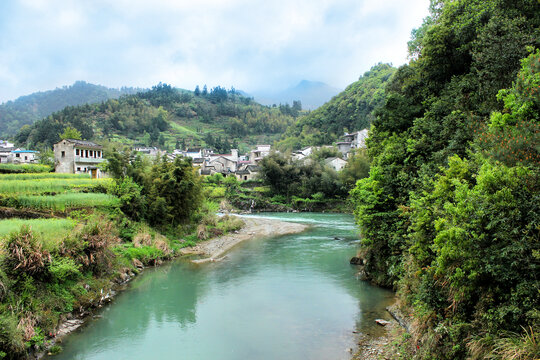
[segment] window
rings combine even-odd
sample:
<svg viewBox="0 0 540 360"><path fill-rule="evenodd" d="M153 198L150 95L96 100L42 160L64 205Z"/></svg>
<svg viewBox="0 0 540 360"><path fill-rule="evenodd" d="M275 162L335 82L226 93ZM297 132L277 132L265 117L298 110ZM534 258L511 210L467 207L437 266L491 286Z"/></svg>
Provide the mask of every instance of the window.
<svg viewBox="0 0 540 360"><path fill-rule="evenodd" d="M79 167L77 167L77 171L80 171L82 169Z"/></svg>
<svg viewBox="0 0 540 360"><path fill-rule="evenodd" d="M16 155L16 158L20 158L20 154L18 152Z"/></svg>
<svg viewBox="0 0 540 360"><path fill-rule="evenodd" d="M28 157L27 156L24 157L25 159L26 162L28 159Z"/></svg>
<svg viewBox="0 0 540 360"><path fill-rule="evenodd" d="M88 157L89 153L88 155L88 150L85 150L85 157Z"/></svg>
<svg viewBox="0 0 540 360"><path fill-rule="evenodd" d="M80 155L80 150L78 149L76 149L76 154L77 156Z"/></svg>
<svg viewBox="0 0 540 360"><path fill-rule="evenodd" d="M247 180L248 176L244 176L244 180Z"/></svg>
<svg viewBox="0 0 540 360"><path fill-rule="evenodd" d="M65 156L65 151L61 151L61 157L64 158Z"/></svg>

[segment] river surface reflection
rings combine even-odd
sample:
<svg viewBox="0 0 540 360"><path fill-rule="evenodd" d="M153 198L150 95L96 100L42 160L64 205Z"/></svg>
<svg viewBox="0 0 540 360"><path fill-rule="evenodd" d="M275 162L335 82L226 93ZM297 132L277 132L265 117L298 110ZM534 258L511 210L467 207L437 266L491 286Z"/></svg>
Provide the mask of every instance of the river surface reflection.
<svg viewBox="0 0 540 360"><path fill-rule="evenodd" d="M358 245L358 238L352 217L348 215L300 213L296 214L268 214L263 217L306 223L313 225L301 234L258 239L241 244L229 253L226 260L216 263L196 265L183 260L177 260L155 269L148 269L132 282L128 290L120 294L112 304L101 311L102 318L93 320L64 340L64 351L53 359L308 359L349 359L346 349L354 348L355 338L353 331L374 333L379 330L373 322L376 317L387 317L383 308L393 300L393 294L356 279L355 268L348 264Z"/></svg>

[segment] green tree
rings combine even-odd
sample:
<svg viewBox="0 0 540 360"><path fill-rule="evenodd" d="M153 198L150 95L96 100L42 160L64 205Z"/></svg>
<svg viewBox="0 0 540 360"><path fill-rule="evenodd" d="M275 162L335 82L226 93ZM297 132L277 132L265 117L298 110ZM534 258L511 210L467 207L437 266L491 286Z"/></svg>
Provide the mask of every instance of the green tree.
<svg viewBox="0 0 540 360"><path fill-rule="evenodd" d="M72 127L66 127L64 130L64 131L60 136L61 139L70 139L81 140L81 132L76 129Z"/></svg>

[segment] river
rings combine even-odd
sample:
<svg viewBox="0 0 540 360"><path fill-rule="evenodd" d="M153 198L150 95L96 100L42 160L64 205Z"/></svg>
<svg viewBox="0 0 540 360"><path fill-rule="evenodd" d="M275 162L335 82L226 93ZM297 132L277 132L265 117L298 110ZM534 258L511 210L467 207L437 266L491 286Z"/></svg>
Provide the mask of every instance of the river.
<svg viewBox="0 0 540 360"><path fill-rule="evenodd" d="M374 322L377 317L389 318L384 309L393 299L392 293L356 279L354 266L349 265L349 259L354 256L358 245L358 239L352 216L340 214L291 213L264 214L264 217L310 224L310 228L303 233L244 242L233 249L222 262L196 265L181 258L159 267L148 269L140 276L134 279L127 290L118 295L113 303L102 310L100 316L65 338L63 344L64 351L51 359L235 359L350 359L347 349L355 347L355 331L376 335L380 330Z"/></svg>

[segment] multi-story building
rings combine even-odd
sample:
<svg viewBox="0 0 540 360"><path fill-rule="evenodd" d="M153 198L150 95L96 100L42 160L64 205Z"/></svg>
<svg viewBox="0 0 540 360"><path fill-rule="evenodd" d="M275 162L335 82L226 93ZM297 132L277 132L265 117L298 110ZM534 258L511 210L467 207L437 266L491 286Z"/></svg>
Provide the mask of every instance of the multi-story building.
<svg viewBox="0 0 540 360"><path fill-rule="evenodd" d="M101 177L101 172L98 165L104 161L103 156L103 147L95 143L88 141L69 139L64 139L54 145L55 167L55 171L59 173L91 173L92 177L95 178Z"/></svg>

